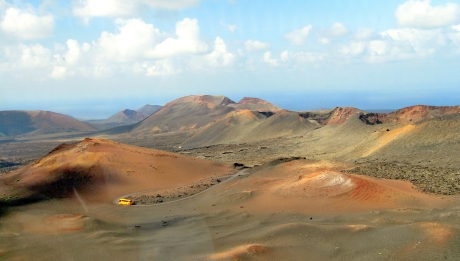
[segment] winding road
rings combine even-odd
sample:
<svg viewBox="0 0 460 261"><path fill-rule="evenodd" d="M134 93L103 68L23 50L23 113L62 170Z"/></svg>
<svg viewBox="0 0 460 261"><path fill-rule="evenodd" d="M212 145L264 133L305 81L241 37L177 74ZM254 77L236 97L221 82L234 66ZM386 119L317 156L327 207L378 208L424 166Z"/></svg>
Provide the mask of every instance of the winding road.
<svg viewBox="0 0 460 261"><path fill-rule="evenodd" d="M250 174L246 172L249 170L245 168L233 174L230 178L229 178L224 181L221 182L195 194L186 197L171 201L162 203L149 204L135 205L131 205L134 207L148 207L173 203L180 201L187 200L191 198L199 195L203 193L221 186L240 176L246 176ZM118 205L118 200L121 198L125 198L136 194L153 192L158 190L162 188L158 188L156 189L148 190L139 192L135 192L128 194L122 196L114 200L113 203ZM173 187L170 189L178 188L184 186L178 186L177 187Z"/></svg>

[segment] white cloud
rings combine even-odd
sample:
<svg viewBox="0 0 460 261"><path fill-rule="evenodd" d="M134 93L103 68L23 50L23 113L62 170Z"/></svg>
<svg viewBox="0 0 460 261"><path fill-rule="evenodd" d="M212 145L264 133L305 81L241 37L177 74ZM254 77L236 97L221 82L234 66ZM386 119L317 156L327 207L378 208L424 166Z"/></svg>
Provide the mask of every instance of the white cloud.
<svg viewBox="0 0 460 261"><path fill-rule="evenodd" d="M237 28L237 26L235 25L229 24L228 23L227 28L231 33L234 33Z"/></svg>
<svg viewBox="0 0 460 261"><path fill-rule="evenodd" d="M158 43L162 41L165 38L166 34L161 32L151 24L146 23L140 19L133 19L125 20L117 19L118 33L102 32L100 37L97 41L93 43L96 49L95 55L101 60L114 61L119 61L123 62L130 61L145 57L146 53Z"/></svg>
<svg viewBox="0 0 460 261"><path fill-rule="evenodd" d="M0 0L0 10L1 12L7 9L8 7L8 3L4 0Z"/></svg>
<svg viewBox="0 0 460 261"><path fill-rule="evenodd" d="M376 29L370 28L360 28L355 32L354 37L355 40L367 40L373 38L374 38L378 35L377 34L375 30Z"/></svg>
<svg viewBox="0 0 460 261"><path fill-rule="evenodd" d="M281 52L280 57L281 61L285 62L285 61L289 60L290 56L289 58L289 51L285 50L286 51Z"/></svg>
<svg viewBox="0 0 460 261"><path fill-rule="evenodd" d="M450 50L459 48L460 42L456 41L456 36L454 30L438 29L428 29L402 28L400 29L390 29L377 34L372 33L371 37L355 37L347 44L340 46L338 52L344 57L364 58L367 62L382 62L415 59L423 59L435 55L449 55ZM368 33L363 34L368 36Z"/></svg>
<svg viewBox="0 0 460 261"><path fill-rule="evenodd" d="M252 40L248 40L245 42L245 46L246 50L251 51L260 51L268 49L270 47L269 43L265 42L256 41Z"/></svg>
<svg viewBox="0 0 460 261"><path fill-rule="evenodd" d="M20 39L26 40L44 38L52 35L54 28L54 19L52 15L48 15L40 16L36 15L30 11L25 10L21 10L16 8L11 7L5 11L3 19L0 24L0 28L6 33L14 36Z"/></svg>
<svg viewBox="0 0 460 261"><path fill-rule="evenodd" d="M332 28L325 28L318 31L318 41L323 44L328 44L335 39L338 39L345 36L349 34L349 30L341 23L337 22L333 24Z"/></svg>
<svg viewBox="0 0 460 261"><path fill-rule="evenodd" d="M73 14L80 17L87 18L92 17L109 16L114 17L125 16L129 16L137 11L137 1L103 0L79 0L77 5L73 9Z"/></svg>
<svg viewBox="0 0 460 261"><path fill-rule="evenodd" d="M280 57L281 61L286 62L291 62L295 64L315 63L316 62L323 60L326 56L325 54L309 52L297 52L287 51L288 50L281 52Z"/></svg>
<svg viewBox="0 0 460 261"><path fill-rule="evenodd" d="M271 53L272 52L268 51L264 53L262 60L262 62L264 62L272 66L278 66L279 64L278 65L278 60L276 59L271 58Z"/></svg>
<svg viewBox="0 0 460 261"><path fill-rule="evenodd" d="M347 35L349 32L349 30L342 24L337 22L335 23L334 23L332 28L329 31L330 36L333 37L338 37Z"/></svg>
<svg viewBox="0 0 460 261"><path fill-rule="evenodd" d="M367 45L366 42L360 41L351 41L349 45L345 46L342 46L339 50L340 53L346 56L357 56L363 54L366 49Z"/></svg>
<svg viewBox="0 0 460 261"><path fill-rule="evenodd" d="M193 19L185 18L184 20L176 23L176 31L175 31L177 38L173 38L171 37L166 39L162 42L154 47L154 49L148 52L148 56L152 58L163 58L165 57L183 54L196 54L205 53L208 49L208 45L199 39L199 34L200 32L197 19Z"/></svg>
<svg viewBox="0 0 460 261"><path fill-rule="evenodd" d="M200 0L166 0L168 1L162 0L140 0L139 2L145 5L149 6L153 8L170 9L183 9L189 7L194 6L200 3Z"/></svg>
<svg viewBox="0 0 460 261"><path fill-rule="evenodd" d="M4 72L6 72L13 77L27 77L28 80L43 80L49 77L52 70L53 62L53 55L51 50L39 44L32 44L28 45L22 44L6 46L2 47L0 55L3 59L0 59L0 75Z"/></svg>
<svg viewBox="0 0 460 261"><path fill-rule="evenodd" d="M66 42L68 49L68 50L63 58L64 60L65 58L66 63L73 64L77 63L81 56L84 50L89 48L89 44L85 43L85 47L83 48L80 47L77 40L70 39Z"/></svg>
<svg viewBox="0 0 460 261"><path fill-rule="evenodd" d="M448 39L451 41L454 46L454 51L458 53L460 53L460 25L454 25L456 26L452 26L450 31L447 34Z"/></svg>
<svg viewBox="0 0 460 261"><path fill-rule="evenodd" d="M215 67L228 66L233 64L235 60L235 55L227 51L227 48L225 42L219 37L217 37L214 44L214 50L209 54L204 57L208 60L208 61L210 65Z"/></svg>
<svg viewBox="0 0 460 261"><path fill-rule="evenodd" d="M52 73L50 75L51 78L57 79L61 79L65 78L67 70L67 68L63 66L55 66L53 69Z"/></svg>
<svg viewBox="0 0 460 261"><path fill-rule="evenodd" d="M17 45L19 46L10 46L4 47L4 54L6 59L7 59L11 69L23 69L34 68L45 67L49 65L52 59L52 51L38 44L29 45L21 44Z"/></svg>
<svg viewBox="0 0 460 261"><path fill-rule="evenodd" d="M146 7L162 9L181 9L193 6L199 3L199 0L128 0L130 1L122 0L78 0L77 4L73 6L73 13L75 16L82 17L87 23L91 17L127 17L132 16L141 11L141 9Z"/></svg>
<svg viewBox="0 0 460 261"><path fill-rule="evenodd" d="M318 42L322 44L329 44L331 40L329 39L331 38L321 37L319 39L318 37Z"/></svg>
<svg viewBox="0 0 460 261"><path fill-rule="evenodd" d="M236 31L237 27L236 25L232 24L228 24L223 21L220 21L220 25L226 28L229 32L234 33Z"/></svg>
<svg viewBox="0 0 460 261"><path fill-rule="evenodd" d="M290 41L292 45L303 45L308 37L313 27L311 24L300 29L297 29L284 35L284 37Z"/></svg>
<svg viewBox="0 0 460 261"><path fill-rule="evenodd" d="M452 25L460 20L460 5L453 3L448 3L444 5L436 6L431 6L431 0L410 0L398 6L395 14L398 24L404 27L419 28L434 28Z"/></svg>
<svg viewBox="0 0 460 261"><path fill-rule="evenodd" d="M151 65L147 65L146 67L146 71L145 75L148 76L157 76L168 75L177 74L181 72L181 70L177 68L172 59L165 59L163 60L156 61Z"/></svg>
<svg viewBox="0 0 460 261"><path fill-rule="evenodd" d="M389 44L385 41L381 40L374 40L369 42L368 51L369 57L369 61L373 62L377 62L386 60L386 59L385 55L389 52L390 48Z"/></svg>
<svg viewBox="0 0 460 261"><path fill-rule="evenodd" d="M414 54L420 57L424 57L431 54L435 53L437 49L444 47L447 43L446 38L440 29L430 30L426 30L407 28L402 29L398 29L388 30L382 33L383 38L391 38L393 46L399 48L403 52L407 54Z"/></svg>

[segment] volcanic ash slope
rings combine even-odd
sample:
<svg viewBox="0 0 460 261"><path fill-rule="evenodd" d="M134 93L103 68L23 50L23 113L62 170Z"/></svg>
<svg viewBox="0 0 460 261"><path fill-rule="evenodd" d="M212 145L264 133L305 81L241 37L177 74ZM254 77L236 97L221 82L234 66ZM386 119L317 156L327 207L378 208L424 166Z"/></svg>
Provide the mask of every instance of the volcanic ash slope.
<svg viewBox="0 0 460 261"><path fill-rule="evenodd" d="M211 177L228 174L233 171L230 166L162 151L140 148L102 139L86 139L76 144L59 146L48 155L33 163L14 172L6 174L0 177L0 193L4 201L14 202L36 197L70 197L76 194L81 195L86 201L108 203L125 194L146 190L187 184Z"/></svg>

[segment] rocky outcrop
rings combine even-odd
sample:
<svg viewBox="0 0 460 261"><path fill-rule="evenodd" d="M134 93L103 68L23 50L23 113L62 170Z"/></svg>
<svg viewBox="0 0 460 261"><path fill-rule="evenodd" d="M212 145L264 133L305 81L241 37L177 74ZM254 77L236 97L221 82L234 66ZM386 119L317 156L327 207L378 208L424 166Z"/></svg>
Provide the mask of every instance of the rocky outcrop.
<svg viewBox="0 0 460 261"><path fill-rule="evenodd" d="M358 112L359 112L359 110L355 108L349 107L336 107L335 109L331 111L327 117L318 121L321 124L326 125L337 124L341 124L347 121L350 117L352 115Z"/></svg>
<svg viewBox="0 0 460 261"><path fill-rule="evenodd" d="M366 114L361 114L359 117L359 119L365 123L365 124L370 125L382 124L385 120L386 121L387 116L386 114L376 113L368 113Z"/></svg>
<svg viewBox="0 0 460 261"><path fill-rule="evenodd" d="M276 112L281 110L282 109L264 100L257 98L247 97L242 98L238 103L234 104L232 104L228 105L237 109L248 110L263 112Z"/></svg>
<svg viewBox="0 0 460 261"><path fill-rule="evenodd" d="M445 116L447 115L458 114L460 113L460 106L436 106L416 105L414 106L406 107L398 110L394 112L388 114L378 113L365 113L360 116L360 120L367 124L372 125L376 124L389 123L397 123L402 124L419 122L425 120L432 119Z"/></svg>

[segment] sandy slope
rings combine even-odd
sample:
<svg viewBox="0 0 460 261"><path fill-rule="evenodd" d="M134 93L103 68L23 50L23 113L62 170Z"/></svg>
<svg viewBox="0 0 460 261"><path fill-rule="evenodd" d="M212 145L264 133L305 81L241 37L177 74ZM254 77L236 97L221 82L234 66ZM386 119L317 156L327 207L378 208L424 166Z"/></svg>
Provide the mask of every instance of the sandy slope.
<svg viewBox="0 0 460 261"><path fill-rule="evenodd" d="M202 128L193 136L182 144L183 147L193 147L204 146L214 144L224 144L251 142L304 133L317 127L316 125L301 117L297 113L283 110L280 110L268 117L256 111L242 110L240 111L231 112L226 115Z"/></svg>
<svg viewBox="0 0 460 261"><path fill-rule="evenodd" d="M441 120L439 115L444 109L414 117L418 122L410 121L411 112L419 113L418 108L403 110L404 121L370 125L360 119L361 114L353 109L338 109L329 115L330 124L308 129L309 118L280 111L269 117L248 111L227 112L213 109L235 104L222 97L199 97L185 99L194 104L190 116L199 118L199 113L218 112L218 117L208 122L214 115L207 115L197 143L245 141L249 143L203 148L203 155L214 155L218 159L253 160L253 156L263 165L250 169L250 175L238 175L195 196L178 201L150 206L120 207L111 201L122 194L153 188L187 185L204 178L236 171L225 164L219 164L162 151L144 149L99 139L89 139L77 144L61 147L37 162L10 174L0 176L0 193L13 199L38 194L57 199L16 207L5 208L0 219L0 259L11 260L142 260L457 260L460 255L460 201L459 197L423 194L406 181L385 180L340 171L356 167L355 160L371 164L380 160L393 162L390 166L375 164L359 173L386 168L392 170L403 164L402 171L410 170L413 163L428 164L429 160L443 166L458 164L459 120L455 114ZM298 155L308 159L269 161L278 155ZM256 140L264 135L271 136L286 132L284 138ZM176 116L174 103L166 107ZM300 125L295 135L288 133ZM286 122L295 122L294 126L286 127Z"/></svg>
<svg viewBox="0 0 460 261"><path fill-rule="evenodd" d="M233 170L225 165L166 152L139 148L101 139L86 139L78 144L66 145L57 148L50 154L36 162L14 172L0 177L0 191L4 200L8 199L11 201L23 199L37 195L49 197L67 197L79 194L83 199L96 202L111 202L120 196L129 193L149 189L173 186L180 184L186 184L217 175L227 174Z"/></svg>
<svg viewBox="0 0 460 261"><path fill-rule="evenodd" d="M253 174L236 185L232 184L224 189L226 197L222 195L218 202L224 203L230 206L234 204L241 204L250 212L294 211L298 213L335 213L397 208L423 208L443 205L440 196L429 196L414 189L409 182L378 179L339 172L340 169L348 168L346 164L323 161L312 162L305 160L297 160L271 167L264 167L259 171L253 169Z"/></svg>
<svg viewBox="0 0 460 261"><path fill-rule="evenodd" d="M224 165L165 152L139 148L99 139L88 139L80 143L61 147L39 161L16 172L1 177L3 193L17 192L54 193L67 190L48 190L55 180L72 180L80 198L58 199L12 208L1 217L0 244L0 258L11 260L62 260L316 260L456 260L460 252L459 226L460 212L455 206L459 201L454 197L429 196L414 190L409 182L391 181L344 173L339 170L351 168L354 164L323 160L277 160L252 169L249 176L241 175L220 186L213 187L198 195L180 201L152 206L122 207L110 202L119 195L154 187L187 184L202 178L233 171ZM90 179L90 184L69 178L69 174L84 176Z"/></svg>

